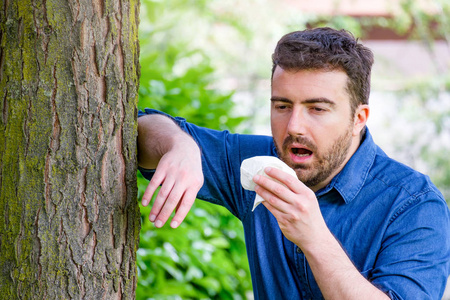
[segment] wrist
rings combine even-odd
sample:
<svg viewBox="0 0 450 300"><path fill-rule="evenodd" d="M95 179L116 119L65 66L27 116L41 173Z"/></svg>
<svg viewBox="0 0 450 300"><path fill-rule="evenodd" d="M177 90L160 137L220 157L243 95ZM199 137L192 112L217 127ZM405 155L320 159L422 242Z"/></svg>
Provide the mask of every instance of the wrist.
<svg viewBox="0 0 450 300"><path fill-rule="evenodd" d="M196 142L191 136L184 132L182 132L177 136L173 136L172 138L173 142L169 151L173 151L175 153L181 153L187 157L189 157L193 159L200 159L201 155L201 153L200 148Z"/></svg>

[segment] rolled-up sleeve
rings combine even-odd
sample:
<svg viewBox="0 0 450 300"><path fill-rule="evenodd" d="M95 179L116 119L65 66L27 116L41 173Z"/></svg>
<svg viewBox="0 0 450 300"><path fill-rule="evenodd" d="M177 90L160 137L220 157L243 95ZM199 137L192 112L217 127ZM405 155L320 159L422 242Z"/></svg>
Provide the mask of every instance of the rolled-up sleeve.
<svg viewBox="0 0 450 300"><path fill-rule="evenodd" d="M254 193L253 194L243 190L240 184L240 166L242 161L247 158L260 155L275 155L276 152L274 147L272 138L269 136L255 135L233 134L228 131L219 131L197 126L188 122L183 118L171 116L162 112L152 109L145 109L145 112L139 111L139 117L149 114L161 114L170 118L180 126L180 128L192 136L199 146L202 153L202 166L205 180L203 186L197 196L199 199L223 206L240 219L251 209ZM141 172L145 178L150 179L154 171L140 168Z"/></svg>

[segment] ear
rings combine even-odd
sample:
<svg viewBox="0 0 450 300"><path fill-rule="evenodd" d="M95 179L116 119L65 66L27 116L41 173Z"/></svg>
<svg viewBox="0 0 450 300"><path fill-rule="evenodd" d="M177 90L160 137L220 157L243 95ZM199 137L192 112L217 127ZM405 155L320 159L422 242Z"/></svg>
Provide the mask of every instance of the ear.
<svg viewBox="0 0 450 300"><path fill-rule="evenodd" d="M359 136L361 131L365 126L367 122L369 115L370 110L369 105L365 104L360 104L362 105L359 105L355 112L353 126L353 136Z"/></svg>

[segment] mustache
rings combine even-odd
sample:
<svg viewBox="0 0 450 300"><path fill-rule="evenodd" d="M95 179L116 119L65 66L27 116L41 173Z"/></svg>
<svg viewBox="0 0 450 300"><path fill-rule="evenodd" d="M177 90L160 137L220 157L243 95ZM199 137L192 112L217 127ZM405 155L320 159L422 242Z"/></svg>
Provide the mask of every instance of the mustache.
<svg viewBox="0 0 450 300"><path fill-rule="evenodd" d="M294 143L300 144L306 147L313 152L316 152L317 148L316 145L307 138L303 136L293 136L289 135L284 141L282 147L284 151L287 151L288 150L290 145Z"/></svg>

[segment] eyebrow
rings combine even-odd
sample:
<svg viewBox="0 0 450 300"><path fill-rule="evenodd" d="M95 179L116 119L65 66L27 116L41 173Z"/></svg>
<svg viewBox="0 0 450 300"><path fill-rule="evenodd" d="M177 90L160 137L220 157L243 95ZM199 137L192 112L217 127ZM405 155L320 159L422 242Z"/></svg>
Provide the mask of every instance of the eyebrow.
<svg viewBox="0 0 450 300"><path fill-rule="evenodd" d="M315 98L307 99L300 102L303 104L308 104L321 103L325 103L330 105L334 107L336 104L335 102L327 98L321 97L319 98ZM293 103L293 101L287 98L281 97L271 97L271 102L283 102L291 104Z"/></svg>

